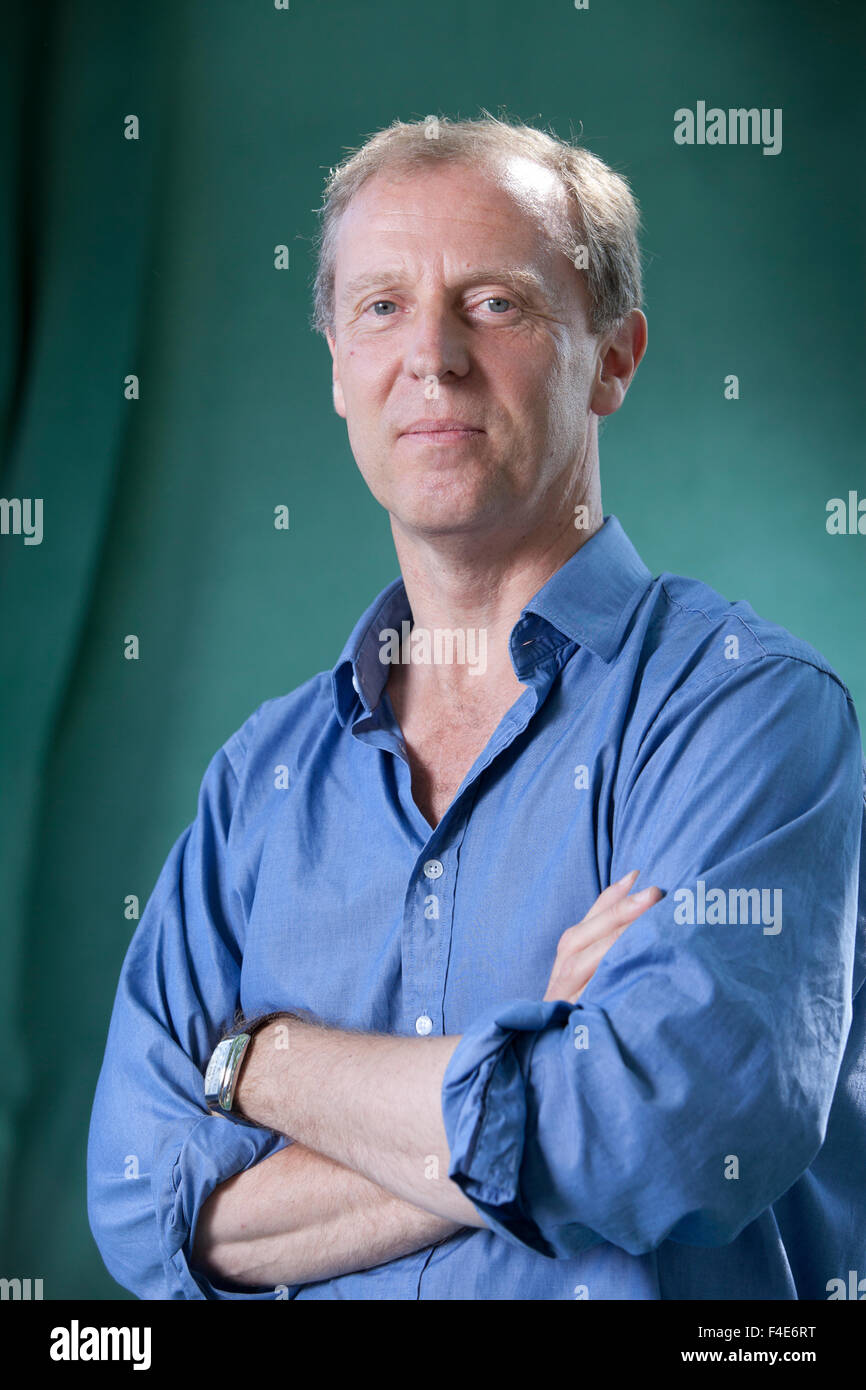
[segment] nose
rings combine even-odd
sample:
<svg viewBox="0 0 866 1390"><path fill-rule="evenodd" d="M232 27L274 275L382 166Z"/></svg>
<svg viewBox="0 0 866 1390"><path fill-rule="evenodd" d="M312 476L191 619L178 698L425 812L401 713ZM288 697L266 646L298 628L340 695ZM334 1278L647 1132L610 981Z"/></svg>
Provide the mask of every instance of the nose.
<svg viewBox="0 0 866 1390"><path fill-rule="evenodd" d="M437 300L424 303L416 303L407 337L405 365L407 372L423 380L434 378L441 379L451 373L461 378L469 371L470 360L466 327L455 310L445 302Z"/></svg>

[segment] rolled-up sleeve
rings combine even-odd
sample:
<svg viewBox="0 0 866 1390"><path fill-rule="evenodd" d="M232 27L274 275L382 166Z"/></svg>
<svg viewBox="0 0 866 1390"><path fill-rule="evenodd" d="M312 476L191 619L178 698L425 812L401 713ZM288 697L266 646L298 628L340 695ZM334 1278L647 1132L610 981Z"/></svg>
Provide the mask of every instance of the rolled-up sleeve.
<svg viewBox="0 0 866 1390"><path fill-rule="evenodd" d="M490 1010L463 1034L442 1079L443 1116L451 1153L449 1173L494 1231L505 1239L555 1258L571 1257L604 1239L634 1255L650 1251L667 1239L697 1246L726 1244L797 1181L821 1147L850 1025L861 833L864 820L864 768L859 729L849 695L834 677L802 660L768 655L673 696L646 730L621 786L614 814L609 882L639 867L638 888L654 882L666 893L612 945L577 1004L515 1000Z"/></svg>
<svg viewBox="0 0 866 1390"><path fill-rule="evenodd" d="M175 842L130 943L122 968L91 1117L87 1163L89 1224L106 1265L116 1281L143 1299L274 1299L276 1290L220 1289L191 1266L191 1254L200 1207L216 1186L291 1142L280 1135L209 1114L204 1101L203 1072L215 1043L238 1008L244 918L231 875L231 825L244 746L242 729L211 760L201 785L196 819Z"/></svg>

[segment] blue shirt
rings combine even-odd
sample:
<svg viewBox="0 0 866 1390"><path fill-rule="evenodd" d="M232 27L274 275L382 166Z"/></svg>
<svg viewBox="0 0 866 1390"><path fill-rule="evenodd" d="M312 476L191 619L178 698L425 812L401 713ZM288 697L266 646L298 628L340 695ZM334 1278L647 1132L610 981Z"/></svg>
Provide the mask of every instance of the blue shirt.
<svg viewBox="0 0 866 1390"><path fill-rule="evenodd" d="M94 1105L88 1155L89 1222L110 1273L141 1298L478 1299L827 1299L832 1280L866 1276L866 871L861 874L866 778L857 720L848 690L813 648L694 579L649 573L614 515L605 523L526 605L509 638L512 667L525 689L502 719L434 830L414 803L403 741L386 691L379 633L411 617L402 579L388 585L361 617L333 669L262 705L213 757L202 782L196 818L172 849L125 956ZM310 1284L244 1291L216 1287L190 1265L196 1218L212 1188L290 1141L205 1112L202 1075L211 1051L239 1004L247 1015L299 1007L331 1025L398 1035L463 1034L445 1073L442 1100L453 1177L489 1224L376 1268ZM634 868L666 892L610 948L577 1005L542 1001L561 932L583 918L602 889Z"/></svg>

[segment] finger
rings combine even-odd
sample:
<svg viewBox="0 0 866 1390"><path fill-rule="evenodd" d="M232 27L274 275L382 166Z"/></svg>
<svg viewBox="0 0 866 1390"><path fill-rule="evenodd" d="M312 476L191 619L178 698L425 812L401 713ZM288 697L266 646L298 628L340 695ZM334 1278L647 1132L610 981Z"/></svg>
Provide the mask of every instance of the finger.
<svg viewBox="0 0 866 1390"><path fill-rule="evenodd" d="M576 1003L605 954L626 929L627 923L610 932L578 955L566 958L556 967L544 1000L565 1000L571 1003Z"/></svg>
<svg viewBox="0 0 866 1390"><path fill-rule="evenodd" d="M586 920L621 899L631 888L640 872L640 869L634 869L617 881L602 891L582 920Z"/></svg>
<svg viewBox="0 0 866 1390"><path fill-rule="evenodd" d="M558 944L557 953L580 951L591 945L617 927L630 923L664 896L658 887L652 886L635 894L625 897L599 912L586 917L563 933Z"/></svg>

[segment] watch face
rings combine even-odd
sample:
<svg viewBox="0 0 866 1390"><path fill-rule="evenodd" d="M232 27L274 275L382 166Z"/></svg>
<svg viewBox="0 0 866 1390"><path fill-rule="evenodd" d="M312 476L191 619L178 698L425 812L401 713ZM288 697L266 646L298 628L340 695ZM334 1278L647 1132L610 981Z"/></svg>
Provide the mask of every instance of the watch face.
<svg viewBox="0 0 866 1390"><path fill-rule="evenodd" d="M221 1041L213 1052L206 1071L204 1087L206 1098L217 1100L219 1093L225 1064L231 1045L231 1039Z"/></svg>

